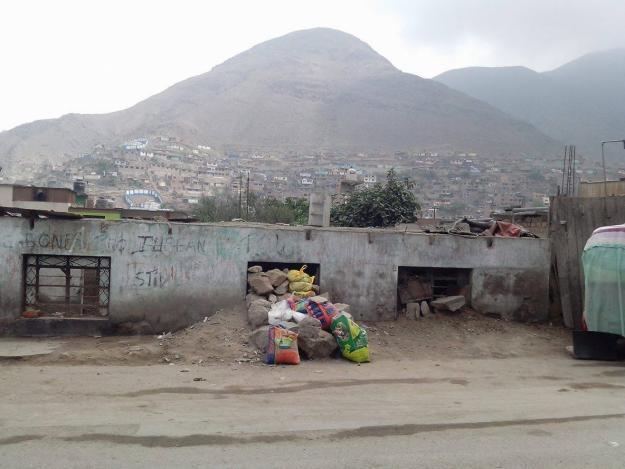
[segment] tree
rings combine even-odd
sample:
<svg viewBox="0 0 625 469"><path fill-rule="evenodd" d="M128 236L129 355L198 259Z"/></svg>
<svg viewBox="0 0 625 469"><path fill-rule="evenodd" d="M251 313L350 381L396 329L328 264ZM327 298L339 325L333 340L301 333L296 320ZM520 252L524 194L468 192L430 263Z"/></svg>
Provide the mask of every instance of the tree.
<svg viewBox="0 0 625 469"><path fill-rule="evenodd" d="M377 183L373 187L355 191L349 195L346 201L333 207L331 214L331 223L337 226L366 227L385 227L394 226L400 223L408 223L416 221L416 212L420 207L413 192L414 182L407 180L400 180L392 168L387 174L386 184Z"/></svg>

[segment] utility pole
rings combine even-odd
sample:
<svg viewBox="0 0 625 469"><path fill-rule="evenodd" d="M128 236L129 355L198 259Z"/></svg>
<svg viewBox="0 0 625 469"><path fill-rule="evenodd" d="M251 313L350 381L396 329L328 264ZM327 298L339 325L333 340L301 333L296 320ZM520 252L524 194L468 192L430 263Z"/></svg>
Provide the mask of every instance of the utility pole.
<svg viewBox="0 0 625 469"><path fill-rule="evenodd" d="M242 214L242 173L240 173L239 176L239 182L238 186L239 192L238 214L238 218L241 218Z"/></svg>
<svg viewBox="0 0 625 469"><path fill-rule="evenodd" d="M249 218L249 195L250 179L250 175L249 172L247 176L246 193L246 220L250 219Z"/></svg>

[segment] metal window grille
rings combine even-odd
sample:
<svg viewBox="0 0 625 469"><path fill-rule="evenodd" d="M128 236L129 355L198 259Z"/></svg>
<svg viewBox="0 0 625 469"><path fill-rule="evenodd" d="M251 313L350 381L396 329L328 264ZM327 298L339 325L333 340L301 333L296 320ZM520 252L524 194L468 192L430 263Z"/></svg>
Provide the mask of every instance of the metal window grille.
<svg viewBox="0 0 625 469"><path fill-rule="evenodd" d="M25 309L38 309L46 316L69 317L98 317L107 316L110 296L110 265L111 261L109 257L46 255L24 255L24 303Z"/></svg>

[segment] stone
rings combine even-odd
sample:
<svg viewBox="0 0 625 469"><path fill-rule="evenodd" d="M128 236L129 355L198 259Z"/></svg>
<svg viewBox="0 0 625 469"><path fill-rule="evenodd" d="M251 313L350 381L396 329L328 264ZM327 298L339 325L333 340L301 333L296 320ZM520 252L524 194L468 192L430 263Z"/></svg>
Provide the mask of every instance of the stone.
<svg viewBox="0 0 625 469"><path fill-rule="evenodd" d="M261 306L267 309L268 310L271 308L272 304L270 301L262 297L260 297L252 302L249 306Z"/></svg>
<svg viewBox="0 0 625 469"><path fill-rule="evenodd" d="M421 308L419 303L417 302L410 302L406 304L406 316L407 318L412 320L421 318Z"/></svg>
<svg viewBox="0 0 625 469"><path fill-rule="evenodd" d="M258 265L256 265L248 268L248 272L251 273L259 273L263 271L262 267Z"/></svg>
<svg viewBox="0 0 625 469"><path fill-rule="evenodd" d="M445 311L454 312L458 310L466 304L466 300L464 296L459 295L457 296L450 296L439 298L431 302L431 306L438 311Z"/></svg>
<svg viewBox="0 0 625 469"><path fill-rule="evenodd" d="M332 334L321 329L321 324L317 319L310 317L305 317L294 329L298 334L298 345L301 351L310 359L319 359L329 357L338 347L336 340Z"/></svg>
<svg viewBox="0 0 625 469"><path fill-rule="evenodd" d="M274 294L270 294L268 297L268 301L273 304L277 302L278 300L276 295Z"/></svg>
<svg viewBox="0 0 625 469"><path fill-rule="evenodd" d="M257 328L263 325L268 324L268 314L270 307L260 303L260 299L249 306L248 313L248 321L253 328Z"/></svg>
<svg viewBox="0 0 625 469"><path fill-rule="evenodd" d="M320 287L318 285L314 284L312 285L312 289L315 293L319 293L320 289Z"/></svg>
<svg viewBox="0 0 625 469"><path fill-rule="evenodd" d="M288 300L291 296L289 293L284 293L286 294L278 295L278 301Z"/></svg>
<svg viewBox="0 0 625 469"><path fill-rule="evenodd" d="M349 304L341 303L333 303L333 304L335 308L338 312L344 312L349 313L350 311L350 306Z"/></svg>
<svg viewBox="0 0 625 469"><path fill-rule="evenodd" d="M428 317L431 316L431 311L427 301L422 301L420 307L422 316L424 317Z"/></svg>
<svg viewBox="0 0 625 469"><path fill-rule="evenodd" d="M252 292L253 293L248 293L245 298L246 300L246 305L249 309L249 307L251 304L253 302L257 300L265 300L265 298L256 294Z"/></svg>
<svg viewBox="0 0 625 469"><path fill-rule="evenodd" d="M283 282L283 283L276 287L274 291L276 295L283 295L287 293L288 293L289 281L287 280Z"/></svg>
<svg viewBox="0 0 625 469"><path fill-rule="evenodd" d="M255 293L259 295L266 295L273 292L273 286L269 278L266 274L260 273L257 273L248 275L248 283Z"/></svg>
<svg viewBox="0 0 625 469"><path fill-rule="evenodd" d="M308 316L300 321L299 326L298 333L303 330L305 334L308 331L312 331L313 329L317 329L321 330L321 323L318 319Z"/></svg>
<svg viewBox="0 0 625 469"><path fill-rule="evenodd" d="M274 269L267 271L266 274L269 278L271 282L272 286L276 287L279 286L289 279L287 279L287 274L286 274L282 271L278 269Z"/></svg>
<svg viewBox="0 0 625 469"><path fill-rule="evenodd" d="M251 332L249 336L249 342L253 344L256 348L263 353L266 353L268 348L269 342L268 332L271 326L267 325L258 328Z"/></svg>
<svg viewBox="0 0 625 469"><path fill-rule="evenodd" d="M327 299L327 301L331 301L331 297L329 293L330 292L324 292L326 293L322 293L317 296L319 296L323 297Z"/></svg>

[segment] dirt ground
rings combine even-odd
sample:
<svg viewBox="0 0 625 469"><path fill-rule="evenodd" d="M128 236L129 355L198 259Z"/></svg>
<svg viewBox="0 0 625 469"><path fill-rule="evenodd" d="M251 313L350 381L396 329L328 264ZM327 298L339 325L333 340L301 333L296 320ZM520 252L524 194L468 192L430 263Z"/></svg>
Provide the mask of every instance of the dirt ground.
<svg viewBox="0 0 625 469"><path fill-rule="evenodd" d="M403 318L396 321L374 322L362 321L358 323L368 330L372 361L395 361L429 359L437 360L528 357L563 353L565 347L570 344L570 332L558 326L522 324L487 317L466 307L462 311L452 315L440 314L416 321ZM94 338L61 338L53 339L59 347L50 354L23 358L18 361L36 364L149 365L170 364L206 366L224 364L263 366L263 356L247 341L251 331L245 319L245 305L241 304L233 309L220 311L200 322L180 331L159 336L121 336Z"/></svg>

